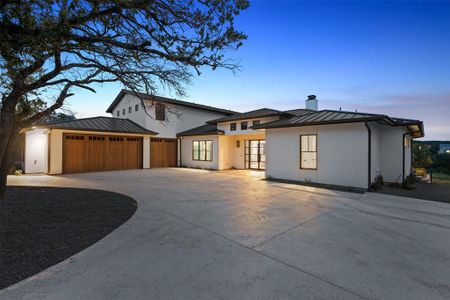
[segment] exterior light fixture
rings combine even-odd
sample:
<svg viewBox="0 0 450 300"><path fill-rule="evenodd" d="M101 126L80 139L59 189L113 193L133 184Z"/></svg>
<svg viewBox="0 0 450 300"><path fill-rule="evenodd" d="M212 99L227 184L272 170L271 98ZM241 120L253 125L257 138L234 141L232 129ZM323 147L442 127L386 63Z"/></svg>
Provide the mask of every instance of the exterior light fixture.
<svg viewBox="0 0 450 300"><path fill-rule="evenodd" d="M239 148L240 146L240 140L237 140L236 143L236 148Z"/></svg>

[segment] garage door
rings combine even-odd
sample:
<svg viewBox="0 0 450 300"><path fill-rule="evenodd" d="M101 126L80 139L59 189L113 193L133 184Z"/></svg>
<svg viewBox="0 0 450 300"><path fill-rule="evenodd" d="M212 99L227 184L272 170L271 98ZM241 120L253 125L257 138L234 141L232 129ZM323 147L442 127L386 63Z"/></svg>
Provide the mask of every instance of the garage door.
<svg viewBox="0 0 450 300"><path fill-rule="evenodd" d="M142 168L142 144L143 142L141 137L111 136L99 135L63 134L63 173L74 173L98 171L118 170L127 169L137 169Z"/></svg>
<svg viewBox="0 0 450 300"><path fill-rule="evenodd" d="M174 167L178 166L177 165L177 139L152 138L151 140L150 163L150 168Z"/></svg>

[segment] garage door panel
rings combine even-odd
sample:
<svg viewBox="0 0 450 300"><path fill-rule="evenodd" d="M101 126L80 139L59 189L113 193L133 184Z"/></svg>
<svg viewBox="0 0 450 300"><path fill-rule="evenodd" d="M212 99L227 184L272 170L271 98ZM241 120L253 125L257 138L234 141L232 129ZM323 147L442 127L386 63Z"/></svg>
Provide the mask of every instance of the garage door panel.
<svg viewBox="0 0 450 300"><path fill-rule="evenodd" d="M177 165L177 140L175 139L151 138L150 168L174 167L178 166Z"/></svg>
<svg viewBox="0 0 450 300"><path fill-rule="evenodd" d="M80 135L64 134L63 141L63 173L77 173L95 171L102 171L128 169L135 169L142 168L142 149L143 143L141 137L132 137L93 135Z"/></svg>

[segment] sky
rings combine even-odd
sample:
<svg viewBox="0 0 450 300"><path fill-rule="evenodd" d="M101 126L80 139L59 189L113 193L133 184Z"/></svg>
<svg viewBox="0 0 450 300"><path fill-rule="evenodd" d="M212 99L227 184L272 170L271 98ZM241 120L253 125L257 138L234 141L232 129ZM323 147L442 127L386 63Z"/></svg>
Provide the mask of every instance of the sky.
<svg viewBox="0 0 450 300"><path fill-rule="evenodd" d="M315 94L319 100L319 109L337 109L387 114L394 117L417 119L424 121L426 140L450 140L450 1L440 2L423 1L407 2L375 2L361 1L357 2L343 1L336 2L272 1L257 1L251 1L251 6L236 19L236 27L248 35L243 47L236 51L228 53L228 57L239 60L241 69L236 75L227 70L211 71L203 68L201 77L194 77L192 83L185 87L189 96L181 98L166 90L161 91L161 95L238 111L246 111L265 107L277 109L304 108L307 95ZM77 118L108 114L104 112L122 88L119 84L108 84L96 87L97 94L78 89L75 96L70 99L68 107L77 113Z"/></svg>

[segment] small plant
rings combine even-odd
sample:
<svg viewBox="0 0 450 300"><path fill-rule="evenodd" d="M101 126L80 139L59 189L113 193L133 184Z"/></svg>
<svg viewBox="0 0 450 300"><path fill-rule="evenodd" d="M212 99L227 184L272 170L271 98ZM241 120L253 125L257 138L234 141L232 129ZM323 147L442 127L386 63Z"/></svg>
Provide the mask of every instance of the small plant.
<svg viewBox="0 0 450 300"><path fill-rule="evenodd" d="M382 174L381 176L381 172L378 171L376 175L375 180L372 184L372 188L375 190L381 189L382 188L384 184L384 180Z"/></svg>
<svg viewBox="0 0 450 300"><path fill-rule="evenodd" d="M311 179L309 178L305 178L303 182L305 185L310 185L311 183Z"/></svg>
<svg viewBox="0 0 450 300"><path fill-rule="evenodd" d="M403 180L402 184L402 188L404 188L410 190L415 188L415 178L412 172Z"/></svg>
<svg viewBox="0 0 450 300"><path fill-rule="evenodd" d="M22 176L23 175L23 171L19 169L18 169L14 171L14 175L17 176Z"/></svg>

